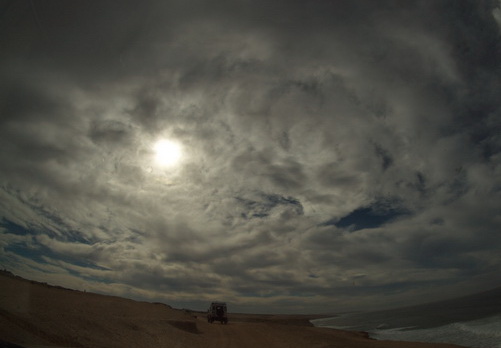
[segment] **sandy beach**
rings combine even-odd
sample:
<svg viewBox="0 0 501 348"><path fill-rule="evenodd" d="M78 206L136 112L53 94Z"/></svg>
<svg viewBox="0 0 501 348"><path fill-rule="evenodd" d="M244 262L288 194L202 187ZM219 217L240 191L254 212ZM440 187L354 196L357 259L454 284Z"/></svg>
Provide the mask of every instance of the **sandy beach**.
<svg viewBox="0 0 501 348"><path fill-rule="evenodd" d="M165 304L140 302L122 298L77 291L26 280L2 272L0 276L0 347L121 347L194 347L215 348L236 347L240 348L253 347L302 347L307 348L346 347L361 348L370 347L445 348L459 347L452 345L381 341L371 340L364 332L360 333L313 327L308 320L317 316L310 315L277 315L237 314L229 313L229 324L225 325L218 323L208 324L204 313L175 309Z"/></svg>

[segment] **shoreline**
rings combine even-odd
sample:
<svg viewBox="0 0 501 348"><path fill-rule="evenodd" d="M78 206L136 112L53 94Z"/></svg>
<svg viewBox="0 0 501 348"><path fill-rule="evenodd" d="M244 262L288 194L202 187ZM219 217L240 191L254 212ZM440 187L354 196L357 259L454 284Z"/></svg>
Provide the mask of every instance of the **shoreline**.
<svg viewBox="0 0 501 348"><path fill-rule="evenodd" d="M214 348L229 347L248 348L257 346L282 348L289 347L305 348L326 347L377 348L459 348L455 345L386 341L381 341L370 338L367 332L354 332L327 328L315 327L309 320L330 317L326 315L273 315L229 313L229 323L225 325L217 323L209 324L204 313L189 310L175 309L165 304L159 303L140 302L123 298L78 291L27 280L1 271L0 276L0 343L3 348L13 344L27 348L38 346L55 347L118 347L193 347Z"/></svg>

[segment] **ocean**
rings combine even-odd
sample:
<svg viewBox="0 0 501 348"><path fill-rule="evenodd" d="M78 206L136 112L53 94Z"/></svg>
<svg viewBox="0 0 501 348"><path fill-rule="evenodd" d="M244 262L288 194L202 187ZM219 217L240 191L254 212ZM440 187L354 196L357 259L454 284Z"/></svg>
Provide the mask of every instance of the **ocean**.
<svg viewBox="0 0 501 348"><path fill-rule="evenodd" d="M388 340L441 343L450 343L473 348L501 348L501 287L490 291L461 298L410 307L380 311L348 313L329 318L318 319L310 321L317 327L327 327L348 330L368 332L371 338L379 340Z"/></svg>

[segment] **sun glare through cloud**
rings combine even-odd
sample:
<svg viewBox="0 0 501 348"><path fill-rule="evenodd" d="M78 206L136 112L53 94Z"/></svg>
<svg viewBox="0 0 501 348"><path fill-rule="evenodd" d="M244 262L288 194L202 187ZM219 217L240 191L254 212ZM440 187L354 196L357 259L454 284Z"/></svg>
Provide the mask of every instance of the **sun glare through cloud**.
<svg viewBox="0 0 501 348"><path fill-rule="evenodd" d="M163 139L156 142L154 146L155 156L155 161L159 166L166 167L171 167L177 165L180 161L182 157L182 149L181 145L177 142L169 140Z"/></svg>

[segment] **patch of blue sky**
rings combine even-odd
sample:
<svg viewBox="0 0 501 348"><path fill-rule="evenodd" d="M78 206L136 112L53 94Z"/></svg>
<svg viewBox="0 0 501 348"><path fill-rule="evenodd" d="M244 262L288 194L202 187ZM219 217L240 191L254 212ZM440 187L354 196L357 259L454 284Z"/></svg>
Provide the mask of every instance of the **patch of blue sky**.
<svg viewBox="0 0 501 348"><path fill-rule="evenodd" d="M4 250L34 261L40 264L48 264L47 258L48 259L60 260L67 263L84 268L88 268L98 270L107 270L107 268L97 265L89 261L60 253L58 253L43 245L33 240L33 244L28 245L26 242L20 242L11 244L4 247Z"/></svg>
<svg viewBox="0 0 501 348"><path fill-rule="evenodd" d="M339 228L345 228L351 231L357 231L363 229L368 229L377 228L401 216L409 214L408 212L403 210L397 210L391 209L382 211L371 207L363 207L355 210L340 219L332 219L324 223L323 225L333 225Z"/></svg>
<svg viewBox="0 0 501 348"><path fill-rule="evenodd" d="M9 233L17 235L33 235L37 234L36 232L30 229L25 228L25 227L15 223L11 221L4 218L3 217L0 223L0 226L4 228L7 233Z"/></svg>
<svg viewBox="0 0 501 348"><path fill-rule="evenodd" d="M40 264L46 264L48 263L44 257L51 251L48 248L38 245L36 247L30 246L25 242L18 243L14 243L9 245L3 248L6 252L10 252L20 256L34 261Z"/></svg>
<svg viewBox="0 0 501 348"><path fill-rule="evenodd" d="M18 235L37 235L44 234L59 241L76 242L86 244L92 244L92 242L85 238L83 234L79 231L70 229L66 230L61 230L59 235L55 233L51 229L42 227L37 228L33 227L31 228L27 228L14 222L4 218L1 219L0 226L4 228L7 233Z"/></svg>

